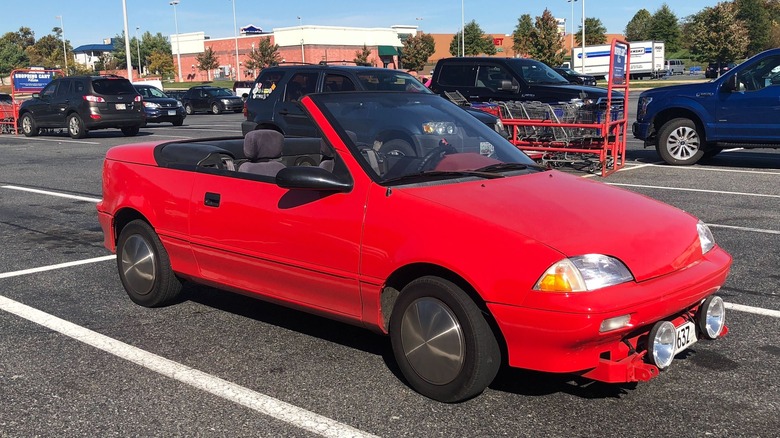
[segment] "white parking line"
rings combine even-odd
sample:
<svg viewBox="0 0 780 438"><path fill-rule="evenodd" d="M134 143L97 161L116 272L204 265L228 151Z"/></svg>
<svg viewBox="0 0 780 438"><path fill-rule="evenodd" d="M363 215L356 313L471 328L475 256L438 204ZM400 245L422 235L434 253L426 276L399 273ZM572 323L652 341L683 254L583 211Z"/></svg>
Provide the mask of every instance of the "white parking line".
<svg viewBox="0 0 780 438"><path fill-rule="evenodd" d="M138 348L59 318L0 295L0 309L123 359L180 382L246 407L260 413L307 431L326 437L373 437L373 435L347 425L211 375Z"/></svg>
<svg viewBox="0 0 780 438"><path fill-rule="evenodd" d="M769 316L777 318L780 318L780 311L760 308L749 306L742 305L731 303L724 303L726 308L729 309L744 312L756 314L765 316Z"/></svg>
<svg viewBox="0 0 780 438"><path fill-rule="evenodd" d="M11 135L5 136L5 135L1 138L6 139L17 139L31 141L55 142L60 143L66 143L85 144L98 145L102 143L96 142L73 140L61 138L59 139L53 138L42 138L38 137L34 138L30 137L16 136Z"/></svg>
<svg viewBox="0 0 780 438"><path fill-rule="evenodd" d="M736 226L726 225L714 224L708 223L707 226L714 228L720 228L733 229L743 231L747 231L768 234L775 234L780 235L780 231L754 228Z"/></svg>
<svg viewBox="0 0 780 438"><path fill-rule="evenodd" d="M154 133L153 132L152 136L157 137L164 137L175 138L188 139L192 139L193 137L182 136L176 135L178 136L169 135L165 135Z"/></svg>
<svg viewBox="0 0 780 438"><path fill-rule="evenodd" d="M52 196L72 199L96 203L102 200L98 198L93 198L56 192L22 187L10 185L3 185L2 188L22 191Z"/></svg>
<svg viewBox="0 0 780 438"><path fill-rule="evenodd" d="M665 190L685 191L720 194L736 195L760 197L776 198L780 198L780 195L764 194L740 192L722 191L715 190L699 189L675 187L655 186L649 185L635 184L615 183L605 182L605 184L616 186L624 187L647 188Z"/></svg>
<svg viewBox="0 0 780 438"><path fill-rule="evenodd" d="M4 273L0 273L0 279L42 272L87 264L117 259L115 255L108 256L104 256L93 258L58 264L23 270Z"/></svg>

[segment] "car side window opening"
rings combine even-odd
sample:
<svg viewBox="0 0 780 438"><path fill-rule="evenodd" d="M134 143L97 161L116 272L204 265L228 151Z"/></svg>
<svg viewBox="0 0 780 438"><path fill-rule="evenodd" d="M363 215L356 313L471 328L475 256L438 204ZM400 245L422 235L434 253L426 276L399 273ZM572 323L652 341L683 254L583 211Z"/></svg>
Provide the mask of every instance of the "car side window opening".
<svg viewBox="0 0 780 438"><path fill-rule="evenodd" d="M86 93L86 89L84 81L80 80L76 80L74 84L74 90L77 95L83 95Z"/></svg>
<svg viewBox="0 0 780 438"><path fill-rule="evenodd" d="M277 85L284 75L284 72L274 71L266 72L261 73L251 93L252 98L265 99L276 89Z"/></svg>
<svg viewBox="0 0 780 438"><path fill-rule="evenodd" d="M66 96L70 93L70 89L72 85L73 80L64 79L60 84L57 90L57 91L56 95L59 97Z"/></svg>
<svg viewBox="0 0 780 438"><path fill-rule="evenodd" d="M481 65L479 68L479 72L477 78L477 86L491 89L493 91L497 91L501 86L503 80L513 81L513 78L510 72L500 66L494 65Z"/></svg>
<svg viewBox="0 0 780 438"><path fill-rule="evenodd" d="M41 98L50 98L54 96L61 81L53 81L42 90L40 94Z"/></svg>
<svg viewBox="0 0 780 438"><path fill-rule="evenodd" d="M288 83L286 89L285 102L295 102L307 94L314 93L316 90L316 84L318 76L318 73L314 72L309 72L305 73L298 73L293 76Z"/></svg>
<svg viewBox="0 0 780 438"><path fill-rule="evenodd" d="M446 86L455 86L472 87L476 84L477 69L476 65L456 65L443 65L441 68L441 72L439 78L439 84Z"/></svg>
<svg viewBox="0 0 780 438"><path fill-rule="evenodd" d="M740 88L746 91L757 91L772 85L780 85L780 55L765 58L744 69L738 73L737 78Z"/></svg>
<svg viewBox="0 0 780 438"><path fill-rule="evenodd" d="M347 77L342 75L336 74L327 74L325 78L323 92L336 92L355 91L356 88L353 82Z"/></svg>

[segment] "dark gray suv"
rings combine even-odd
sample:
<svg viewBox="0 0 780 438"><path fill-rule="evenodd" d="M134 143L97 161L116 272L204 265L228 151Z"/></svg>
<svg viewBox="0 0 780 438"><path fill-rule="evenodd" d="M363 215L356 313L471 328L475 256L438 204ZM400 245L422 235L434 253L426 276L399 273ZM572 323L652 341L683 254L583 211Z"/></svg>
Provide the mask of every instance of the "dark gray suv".
<svg viewBox="0 0 780 438"><path fill-rule="evenodd" d="M135 136L146 121L141 96L127 79L117 76L72 76L55 79L39 93L33 94L33 98L22 103L19 110L19 126L24 135L30 137L38 135L42 128L66 128L70 136L76 139L85 137L90 130L113 128L120 129L125 136Z"/></svg>

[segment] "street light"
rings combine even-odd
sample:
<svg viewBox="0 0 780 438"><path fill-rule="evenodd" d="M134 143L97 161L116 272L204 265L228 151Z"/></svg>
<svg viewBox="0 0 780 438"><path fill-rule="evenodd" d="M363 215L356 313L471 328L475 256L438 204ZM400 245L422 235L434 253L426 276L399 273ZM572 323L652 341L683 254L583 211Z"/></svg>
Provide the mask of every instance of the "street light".
<svg viewBox="0 0 780 438"><path fill-rule="evenodd" d="M585 72L585 59L586 61L585 45L585 0L582 0L582 39L581 43L582 47L582 68L581 73L584 74Z"/></svg>
<svg viewBox="0 0 780 438"><path fill-rule="evenodd" d="M231 0L233 12L234 27L235 49L235 55L236 71L235 80L241 80L241 76L239 62L238 38L237 24L236 21L235 4L236 0Z"/></svg>
<svg viewBox="0 0 780 438"><path fill-rule="evenodd" d="M123 7L123 11L124 25L123 31L125 46L126 61L128 80L132 82L133 80L133 70L131 60L131 50L129 33L128 26L127 9L126 4L126 0L123 0L122 3Z"/></svg>
<svg viewBox="0 0 780 438"><path fill-rule="evenodd" d="M301 16L297 16L298 24L299 22L299 27L302 26L302 21Z"/></svg>
<svg viewBox="0 0 780 438"><path fill-rule="evenodd" d="M465 56L465 19L464 0L462 0L461 3L461 13L462 11L461 18L461 49L462 55L460 56Z"/></svg>
<svg viewBox="0 0 780 438"><path fill-rule="evenodd" d="M571 23L570 27L571 31L570 30L571 50L571 64L572 70L574 67L574 50L573 52L574 44L574 3L579 0L567 0L567 2L571 3Z"/></svg>
<svg viewBox="0 0 780 438"><path fill-rule="evenodd" d="M177 17L176 11L176 7L179 3L179 0L173 0L168 3L173 6L175 23L176 39L176 47L178 66L178 80L180 83L183 82L182 75L181 61L179 41L179 35Z"/></svg>
<svg viewBox="0 0 780 438"><path fill-rule="evenodd" d="M61 24L60 29L61 29L61 33L63 45L64 62L65 68L65 72L66 76L68 74L67 55L66 42L64 32L63 16L59 15L54 17L58 19L59 19Z"/></svg>
<svg viewBox="0 0 780 438"><path fill-rule="evenodd" d="M140 40L138 36L138 30L140 30L140 26L137 26L136 29L137 49L138 60L138 64L139 78L142 74L142 64L140 50Z"/></svg>

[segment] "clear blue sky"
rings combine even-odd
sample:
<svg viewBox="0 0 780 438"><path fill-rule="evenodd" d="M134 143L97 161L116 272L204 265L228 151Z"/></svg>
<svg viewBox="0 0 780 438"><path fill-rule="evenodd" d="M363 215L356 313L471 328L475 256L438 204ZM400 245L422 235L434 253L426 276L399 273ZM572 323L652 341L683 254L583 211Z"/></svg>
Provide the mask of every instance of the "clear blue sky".
<svg viewBox="0 0 780 438"><path fill-rule="evenodd" d="M521 15L540 16L546 7L557 17L571 20L573 5L565 0L462 0L393 0L389 1L297 0L288 1L234 0L238 27L253 24L267 31L281 27L296 26L300 15L302 24L360 27L387 27L398 24L417 25L426 33L455 33L460 27L462 2L466 23L474 19L486 33L511 33ZM18 0L2 0L0 24L0 34L17 30L22 26L31 27L37 39L50 33L52 28L61 24L55 16L62 15L66 39L75 47L85 44L102 43L103 39L122 33L123 27L122 0L36 0L31 3ZM212 38L233 37L233 11L231 0L180 0L177 10L179 33L202 31ZM599 18L610 33L622 33L626 24L640 8L644 8L653 13L665 2L661 0L579 0L574 5L574 22L580 24L582 17L582 2L585 1L586 16ZM173 7L169 5L169 0L126 0L129 34L134 37L138 25L141 33L148 31L165 35L175 33ZM693 14L705 7L717 5L717 0L666 0L669 7L680 19Z"/></svg>

